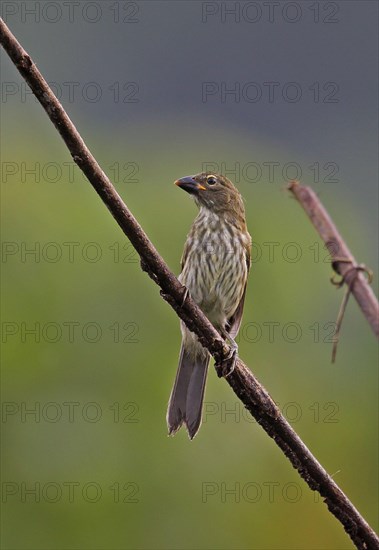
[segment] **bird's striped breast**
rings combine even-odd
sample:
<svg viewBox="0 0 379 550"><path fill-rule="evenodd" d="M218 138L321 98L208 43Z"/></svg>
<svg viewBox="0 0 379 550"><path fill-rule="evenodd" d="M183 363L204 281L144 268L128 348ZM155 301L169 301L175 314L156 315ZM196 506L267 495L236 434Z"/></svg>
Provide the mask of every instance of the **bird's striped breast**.
<svg viewBox="0 0 379 550"><path fill-rule="evenodd" d="M247 251L250 245L250 236L246 231L242 231L216 214L206 209L202 209L195 221L187 238L183 256L183 268L180 277L181 282L186 285L195 301L204 311L212 323L218 326L224 326L226 321L235 311L241 299L246 283L248 271Z"/></svg>

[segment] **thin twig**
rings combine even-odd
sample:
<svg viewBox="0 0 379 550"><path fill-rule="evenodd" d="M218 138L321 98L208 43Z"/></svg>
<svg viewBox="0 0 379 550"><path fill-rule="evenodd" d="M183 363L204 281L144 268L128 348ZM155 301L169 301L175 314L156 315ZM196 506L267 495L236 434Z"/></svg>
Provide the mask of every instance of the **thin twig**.
<svg viewBox="0 0 379 550"><path fill-rule="evenodd" d="M337 317L335 334L333 339L332 358L332 363L335 363L337 351L337 348L339 341L340 332L344 315L346 310L348 301L351 293L351 287L347 287L343 297Z"/></svg>
<svg viewBox="0 0 379 550"><path fill-rule="evenodd" d="M379 337L379 304L366 276L364 275L364 271L368 271L364 266L358 265L356 261L324 207L313 190L306 186L301 185L296 181L291 181L288 188L299 202L309 217L312 223L327 247L331 257L332 268L342 277L342 282L347 284L376 336Z"/></svg>
<svg viewBox="0 0 379 550"><path fill-rule="evenodd" d="M85 174L141 257L141 266L160 287L163 298L171 305L178 315L196 335L217 361L225 359L230 351L228 346L190 297L184 300L185 289L170 271L136 220L123 202L113 186L92 155L70 119L29 56L20 45L2 20L0 18L0 33L2 45L38 99L65 142L74 160ZM324 499L330 511L340 522L358 548L363 549L379 549L379 538L338 486L319 463L285 419L272 399L267 392L239 358L235 369L226 380L252 415L281 449L311 489L319 492Z"/></svg>
<svg viewBox="0 0 379 550"><path fill-rule="evenodd" d="M354 271L354 276L347 285L340 307L337 318L336 325L336 329L335 334L333 340L332 359L332 363L336 362L335 361L339 339L342 323L347 306L348 301L352 290L352 286L359 271L365 272L368 278L368 282L371 284L373 276L372 272L366 266L362 265L355 266L351 266L351 260L340 258L338 261L340 262L349 263L350 267L346 274L342 277L340 281L335 281L334 276L330 279L333 285L337 286L339 289L343 286L346 281L346 276L350 271Z"/></svg>

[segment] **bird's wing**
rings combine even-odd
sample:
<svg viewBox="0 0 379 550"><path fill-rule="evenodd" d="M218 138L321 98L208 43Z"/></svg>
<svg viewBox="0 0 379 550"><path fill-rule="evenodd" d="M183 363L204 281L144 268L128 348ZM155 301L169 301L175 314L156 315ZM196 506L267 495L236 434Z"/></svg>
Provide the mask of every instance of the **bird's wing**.
<svg viewBox="0 0 379 550"><path fill-rule="evenodd" d="M240 301L235 311L232 316L228 320L226 329L231 338L233 339L237 336L242 320L243 311L247 285L247 277L246 279L244 290ZM250 251L247 247L246 254L247 274L249 273L250 267Z"/></svg>

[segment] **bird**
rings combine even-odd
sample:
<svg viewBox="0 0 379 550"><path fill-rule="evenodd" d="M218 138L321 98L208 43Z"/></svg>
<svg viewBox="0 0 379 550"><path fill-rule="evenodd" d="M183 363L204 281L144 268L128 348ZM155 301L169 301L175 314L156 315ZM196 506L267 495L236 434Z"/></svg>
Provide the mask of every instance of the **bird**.
<svg viewBox="0 0 379 550"><path fill-rule="evenodd" d="M234 184L224 175L202 172L196 175L184 177L175 181L174 184L191 195L199 209L186 240L181 261L181 272L178 278L192 298L220 334L230 344L232 360L230 373L234 366L238 351L235 339L241 324L251 257L251 237L247 229L243 199ZM177 371L168 406L167 421L169 435L174 435L184 423L191 441L195 436L200 428L202 417L202 408L210 354L201 344L194 333L181 321L182 340Z"/></svg>

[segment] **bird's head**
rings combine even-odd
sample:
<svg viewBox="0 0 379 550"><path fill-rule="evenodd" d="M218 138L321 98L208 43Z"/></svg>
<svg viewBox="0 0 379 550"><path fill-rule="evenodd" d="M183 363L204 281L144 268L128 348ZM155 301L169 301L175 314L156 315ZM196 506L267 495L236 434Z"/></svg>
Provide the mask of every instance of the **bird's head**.
<svg viewBox="0 0 379 550"><path fill-rule="evenodd" d="M206 208L214 213L244 219L245 215L243 200L239 192L233 184L227 177L208 172L203 172L193 176L184 177L174 182L176 185L190 194L194 197L195 201L200 208Z"/></svg>

